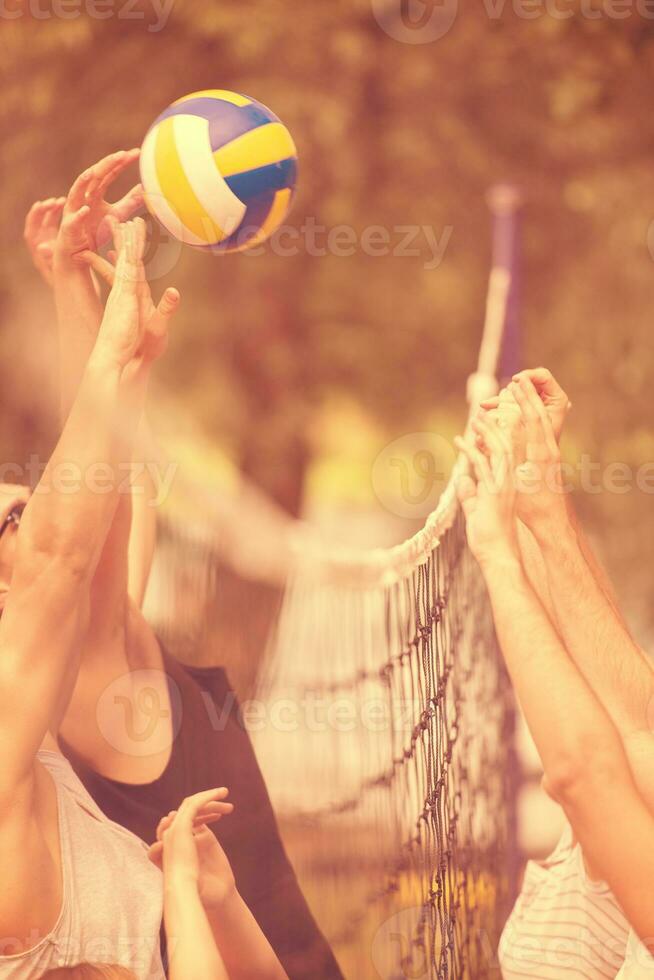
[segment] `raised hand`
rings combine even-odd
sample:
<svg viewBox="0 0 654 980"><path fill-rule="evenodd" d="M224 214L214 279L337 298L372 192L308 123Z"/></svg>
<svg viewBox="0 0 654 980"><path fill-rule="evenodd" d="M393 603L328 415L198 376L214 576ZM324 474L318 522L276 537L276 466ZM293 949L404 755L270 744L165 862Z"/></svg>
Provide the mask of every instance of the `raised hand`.
<svg viewBox="0 0 654 980"><path fill-rule="evenodd" d="M522 521L533 530L540 530L544 527L556 525L559 520L567 520L566 488L563 473L560 453L552 413L546 407L538 390L527 373L523 373L509 386L519 408L526 435L525 450L525 461L516 468L518 499L518 513ZM559 413L562 407L562 399L559 403Z"/></svg>
<svg viewBox="0 0 654 980"><path fill-rule="evenodd" d="M154 308L143 264L145 245L145 223L138 218L121 225L110 217L117 257L113 284L107 302L96 345L96 352L114 362L134 380L166 349L170 319L179 304L179 293L174 289L167 290L158 308Z"/></svg>
<svg viewBox="0 0 654 980"><path fill-rule="evenodd" d="M517 374L513 378L514 383L519 382L524 378L531 381L548 413L556 440L560 440L565 421L572 405L567 395L547 368L539 368L526 370ZM509 423L515 420L515 410L516 404L512 387L510 385L498 395L481 403L481 409L492 413L497 417L504 418Z"/></svg>
<svg viewBox="0 0 654 980"><path fill-rule="evenodd" d="M149 857L158 867L162 868L169 884L181 881L195 885L206 909L216 909L235 892L235 883L231 865L214 835L207 826L233 811L232 804L225 802L228 792L225 787L196 794L186 799L177 811L173 811L161 820L157 829L157 841L149 848Z"/></svg>
<svg viewBox="0 0 654 980"><path fill-rule="evenodd" d="M111 204L105 199L105 195L112 182L129 166L138 159L140 150L134 149L127 151L119 151L104 158L79 176L71 187L64 206L60 232L57 239L57 253L64 258L70 258L81 250L101 248L111 237L110 218L120 221L127 221L142 205L143 195L141 184L137 184L118 202Z"/></svg>
<svg viewBox="0 0 654 980"><path fill-rule="evenodd" d="M168 322L179 306L180 298L178 291L171 287L166 289L159 303L155 306L147 279L144 273L140 276L137 286L137 293L141 320L149 337L153 353L157 356L164 352L168 328ZM116 267L110 262L88 248L77 254L77 259L88 264L108 285L113 286L116 274ZM144 222L139 219L138 224L141 259L145 250L146 230ZM110 225L120 239L120 227L109 217Z"/></svg>
<svg viewBox="0 0 654 980"><path fill-rule="evenodd" d="M56 240L66 199L62 198L52 198L34 203L27 215L24 228L24 239L31 255L33 263L48 285L53 285L53 259Z"/></svg>
<svg viewBox="0 0 654 980"><path fill-rule="evenodd" d="M491 419L482 417L476 420L475 431L477 437L483 439L483 450L471 439L456 438L455 443L468 459L471 473L459 479L457 490L466 520L467 536L470 549L480 562L505 554L513 558L517 552L515 517L516 513L516 493L513 470L514 460L510 436Z"/></svg>

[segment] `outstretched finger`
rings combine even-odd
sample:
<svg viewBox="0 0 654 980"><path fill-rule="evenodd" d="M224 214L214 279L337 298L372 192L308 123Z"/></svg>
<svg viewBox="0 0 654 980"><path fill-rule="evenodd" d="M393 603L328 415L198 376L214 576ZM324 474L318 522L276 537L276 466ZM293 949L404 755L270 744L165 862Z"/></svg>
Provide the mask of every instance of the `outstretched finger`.
<svg viewBox="0 0 654 980"><path fill-rule="evenodd" d="M526 441L528 446L535 447L540 443L544 441L544 435L539 415L534 405L527 396L525 385L522 379L512 383L510 387L513 395L519 407L526 432Z"/></svg>
<svg viewBox="0 0 654 980"><path fill-rule="evenodd" d="M24 236L26 240L32 239L40 228L42 223L44 213L49 203L48 201L39 201L34 203L28 212L25 220L24 229Z"/></svg>
<svg viewBox="0 0 654 980"><path fill-rule="evenodd" d="M563 390L549 370L545 368L541 367L533 369L527 369L514 375L513 380L517 382L523 379L527 379L531 381L539 393L545 394L551 397L564 394Z"/></svg>
<svg viewBox="0 0 654 980"><path fill-rule="evenodd" d="M84 228L84 223L88 215L90 210L88 205L83 204L79 209L73 212L69 212L65 217L63 226L68 240L74 239L76 235L80 235L80 242L86 239Z"/></svg>
<svg viewBox="0 0 654 980"><path fill-rule="evenodd" d="M549 453L554 453L558 451L557 442L551 419L531 379L522 376L516 386L516 398L526 421L527 428L528 442L544 443Z"/></svg>
<svg viewBox="0 0 654 980"><path fill-rule="evenodd" d="M74 212L84 205L89 186L93 180L93 171L91 169L83 172L74 182L69 192L65 207L66 212Z"/></svg>
<svg viewBox="0 0 654 980"><path fill-rule="evenodd" d="M209 803L224 802L229 793L228 788L222 787L215 789L209 790L198 793L186 798L182 803L179 809L179 814L187 818L194 820Z"/></svg>
<svg viewBox="0 0 654 980"><path fill-rule="evenodd" d="M115 268L113 264L91 250L86 249L76 254L76 260L84 263L91 267L109 286L113 285L115 277Z"/></svg>
<svg viewBox="0 0 654 980"><path fill-rule="evenodd" d="M109 228L114 246L113 255L114 253L114 261L117 262L118 257L122 249L123 243L123 226L116 218L111 215L108 215L106 220Z"/></svg>
<svg viewBox="0 0 654 980"><path fill-rule="evenodd" d="M42 217L42 229L52 231L53 235L58 228L61 220L61 216L65 203L65 198L61 197L53 200Z"/></svg>
<svg viewBox="0 0 654 980"><path fill-rule="evenodd" d="M129 222L119 226L117 222L114 231L114 240L116 244L117 254L114 277L113 290L120 289L121 285L134 281L133 266L131 258L131 246L132 234Z"/></svg>
<svg viewBox="0 0 654 980"><path fill-rule="evenodd" d="M233 804L225 802L214 802L205 805L198 811L192 819L193 827L195 832L202 827L208 825L218 822L223 816L231 814L234 809ZM156 833L157 840L161 841L166 830L171 826L179 811L175 810L162 818L157 826Z"/></svg>
<svg viewBox="0 0 654 980"><path fill-rule="evenodd" d="M181 297L179 291L173 287L168 287L165 291L158 305L157 312L159 316L166 320L175 314L181 302Z"/></svg>
<svg viewBox="0 0 654 980"><path fill-rule="evenodd" d="M145 253L146 241L146 226L144 220L138 217L132 218L135 230L135 240L136 244L138 261L142 262Z"/></svg>
<svg viewBox="0 0 654 980"><path fill-rule="evenodd" d="M114 155L113 163L102 170L100 172L96 171L97 187L97 192L104 198L106 192L112 183L116 180L119 175L132 161L123 150Z"/></svg>
<svg viewBox="0 0 654 980"><path fill-rule="evenodd" d="M472 426L475 432L480 436L490 453L493 462L497 461L497 459L512 454L512 449L511 444L506 435L499 427L495 421L489 417L472 419Z"/></svg>
<svg viewBox="0 0 654 980"><path fill-rule="evenodd" d="M531 381L543 402L560 412L563 419L572 406L565 391L547 368L540 367L523 371L514 376L514 381L519 382L523 379Z"/></svg>
<svg viewBox="0 0 654 980"><path fill-rule="evenodd" d="M143 204L144 200L144 194L142 185L138 183L122 198L117 202L111 206L112 213L120 220L126 220L134 215Z"/></svg>
<svg viewBox="0 0 654 980"><path fill-rule="evenodd" d="M490 486L492 480L492 476L489 462L485 455L477 448L461 437L457 436L454 441L455 445L465 456L470 464L472 471L478 482Z"/></svg>

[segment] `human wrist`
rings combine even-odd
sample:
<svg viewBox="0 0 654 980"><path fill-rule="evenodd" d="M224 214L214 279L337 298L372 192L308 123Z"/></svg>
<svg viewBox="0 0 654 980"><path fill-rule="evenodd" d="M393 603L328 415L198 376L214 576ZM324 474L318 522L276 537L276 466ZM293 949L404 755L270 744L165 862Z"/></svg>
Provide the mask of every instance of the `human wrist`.
<svg viewBox="0 0 654 980"><path fill-rule="evenodd" d="M197 876L192 873L182 870L175 869L166 871L164 878L164 894L167 902L183 903L194 897L199 897L198 881Z"/></svg>
<svg viewBox="0 0 654 980"><path fill-rule="evenodd" d="M512 571L522 569L519 551L517 544L511 537L497 542L486 548L476 557L485 578Z"/></svg>
<svg viewBox="0 0 654 980"><path fill-rule="evenodd" d="M213 892L206 894L201 894L201 898L203 906L208 915L219 913L223 917L238 914L239 909L243 901L234 882L226 885L221 892Z"/></svg>
<svg viewBox="0 0 654 980"><path fill-rule="evenodd" d="M123 370L123 366L117 356L108 348L97 343L89 357L85 368L83 380L88 380L94 383L100 383L117 384L120 380Z"/></svg>
<svg viewBox="0 0 654 980"><path fill-rule="evenodd" d="M53 263L56 270L63 270L68 271L72 269L77 270L83 270L84 266L80 262L75 259L74 254L61 240L60 236L55 243L53 255Z"/></svg>

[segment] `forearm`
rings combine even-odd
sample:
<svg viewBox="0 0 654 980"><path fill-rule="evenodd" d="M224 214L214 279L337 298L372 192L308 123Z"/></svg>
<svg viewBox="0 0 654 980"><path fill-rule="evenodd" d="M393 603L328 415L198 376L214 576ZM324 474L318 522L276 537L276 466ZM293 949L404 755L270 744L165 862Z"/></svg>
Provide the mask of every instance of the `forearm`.
<svg viewBox="0 0 654 980"><path fill-rule="evenodd" d="M17 782L31 769L35 752L47 731L55 729L75 684L82 638L88 622L90 582L115 508L120 460L126 450L127 419L122 412L125 392L121 390L121 371L91 359L63 434L40 481L25 510L17 540L11 591L0 623L0 644L2 651L0 734L3 750L2 790L10 794ZM98 464L103 466L103 487L95 485Z"/></svg>
<svg viewBox="0 0 654 980"><path fill-rule="evenodd" d="M126 592L140 606L143 600L156 537L156 519L150 503L152 492L152 479L142 476L132 494L122 494L98 567L92 605L92 618L98 627L105 617L111 624ZM90 269L57 252L54 267L54 285L57 314L62 416L65 421L74 401L97 337L102 315L102 309ZM143 422L136 441L133 456L136 464L146 459L149 436Z"/></svg>
<svg viewBox="0 0 654 980"><path fill-rule="evenodd" d="M76 396L80 382L95 343L103 312L90 269L75 262L69 257L56 251L54 263L54 291L57 319L62 417L65 421Z"/></svg>
<svg viewBox="0 0 654 980"><path fill-rule="evenodd" d="M25 513L18 546L18 560L33 553L54 553L71 556L80 571L91 576L116 509L119 488L131 453L131 435L140 415L140 396L134 392L126 393L122 388L120 370L93 356L87 365L78 394L63 432Z"/></svg>
<svg viewBox="0 0 654 980"><path fill-rule="evenodd" d="M215 943L211 927L195 886L173 883L166 886L164 909L164 918L169 958L169 980L231 980Z"/></svg>
<svg viewBox="0 0 654 980"><path fill-rule="evenodd" d="M584 548L590 551L573 520L560 520L550 527L535 528L535 537L543 558L557 627L571 657L607 711L623 737L649 730L648 707L654 694L654 674L649 663L617 614L609 596L586 559Z"/></svg>
<svg viewBox="0 0 654 980"><path fill-rule="evenodd" d="M561 788L559 798L587 861L597 875L609 885L631 926L643 940L647 940L651 953L654 934L654 893L651 886L654 875L654 818L634 785L625 757L616 752L612 759L603 763L590 757L587 765L580 773L578 779Z"/></svg>
<svg viewBox="0 0 654 980"><path fill-rule="evenodd" d="M547 614L554 627L558 630L558 624L555 609L550 592L547 571L541 550L531 530L519 518L516 523L516 539L518 543L521 561L525 574L530 585Z"/></svg>
<svg viewBox="0 0 654 980"><path fill-rule="evenodd" d="M156 500L157 490L151 468L157 460L157 450L147 419L143 419L141 424L134 456L139 473L132 486L131 501L131 530L129 538L128 567L128 590L130 598L140 608L144 600L156 545L157 527Z"/></svg>
<svg viewBox="0 0 654 980"><path fill-rule="evenodd" d="M533 533L522 521L517 520L517 536L522 562L529 581L553 623L560 632L556 608L551 595L548 572L541 549ZM567 514L570 525L576 535L580 551L592 575L616 617L628 633L628 628L619 608L618 601L610 579L594 553L581 525L570 495L566 500Z"/></svg>
<svg viewBox="0 0 654 980"><path fill-rule="evenodd" d="M215 941L223 960L230 980L250 980L255 977L259 980L287 980L287 975L248 907L236 890L218 909L207 912Z"/></svg>
<svg viewBox="0 0 654 980"><path fill-rule="evenodd" d="M528 583L523 569L517 557L507 553L485 562L482 566L492 604L497 633L506 663L550 783L556 785L583 766L586 759L599 749L609 754L622 751L616 731L582 676L569 657L548 617Z"/></svg>
<svg viewBox="0 0 654 980"><path fill-rule="evenodd" d="M566 499L568 520L576 535L581 552L597 584L603 593L613 612L624 628L628 633L628 627L619 607L619 602L612 583L605 569L598 559L586 535L574 505L572 495Z"/></svg>

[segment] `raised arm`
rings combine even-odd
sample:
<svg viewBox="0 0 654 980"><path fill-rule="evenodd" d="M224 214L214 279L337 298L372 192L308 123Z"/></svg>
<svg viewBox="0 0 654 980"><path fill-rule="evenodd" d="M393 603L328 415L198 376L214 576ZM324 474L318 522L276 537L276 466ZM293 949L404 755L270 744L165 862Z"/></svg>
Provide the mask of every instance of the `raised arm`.
<svg viewBox="0 0 654 980"><path fill-rule="evenodd" d="M206 826L210 819L216 820L233 809L224 801L228 791L224 788L200 793L185 800L179 810L168 815L159 824L156 843L150 848L150 858L164 870L165 921L169 947L174 950L170 965L171 980L217 980L223 976L233 980L288 980L287 975L248 907L238 893L230 864L216 837ZM208 964L214 964L214 972L205 972Z"/></svg>
<svg viewBox="0 0 654 980"><path fill-rule="evenodd" d="M161 349L161 337L154 340L141 331L137 283L142 272L143 229L136 223L128 224L120 244L116 281L108 300L99 335L62 435L38 486L26 507L18 534L14 572L0 626L0 744L3 760L0 775L0 797L10 798L20 783L31 775L35 754L48 732L55 732L76 678L79 649L88 618L90 584L117 505L121 466L130 457L132 436L141 414L150 364Z"/></svg>
<svg viewBox="0 0 654 980"><path fill-rule="evenodd" d="M569 656L558 635L528 581L521 563L515 528L515 492L511 443L492 421L477 424L487 452L460 442L471 462L476 479L463 478L458 492L466 517L469 546L478 559L489 591L498 635L506 663L542 761L550 792L560 801L592 867L608 881L633 927L643 938L654 936L654 897L649 886L654 869L654 819L634 784L620 736L608 715ZM546 434L547 420L539 418Z"/></svg>
<svg viewBox="0 0 654 980"><path fill-rule="evenodd" d="M142 202L141 186L137 184L118 202L110 205L105 199L108 188L138 157L138 149L111 154L84 172L74 183L68 197L36 203L29 212L25 225L25 239L36 266L46 282L53 286L57 316L62 420L67 417L96 338L100 323L102 310L97 283L88 265L78 260L79 251L94 249L107 240L109 217L126 220ZM108 615L115 605L123 603L126 589L137 605L141 605L148 580L156 531L156 518L152 503L156 492L152 479L143 473L134 489L134 496L123 495L96 576L94 589L101 599L92 605L92 614ZM135 460L140 461L150 449L151 442L144 423L135 444Z"/></svg>
<svg viewBox="0 0 654 980"><path fill-rule="evenodd" d="M523 418L527 440L524 489L519 510L536 544L544 569L556 627L569 654L585 679L608 713L622 738L637 786L654 813L654 735L651 730L649 713L654 693L654 672L648 660L631 636L617 608L617 601L576 520L568 495L563 492L560 457L554 429L542 400L528 375L521 375L511 388Z"/></svg>
<svg viewBox="0 0 654 980"><path fill-rule="evenodd" d="M518 542L525 571L530 582L554 623L558 626L556 609L552 599L544 557L532 532L529 528L530 520L529 499L523 496L518 503ZM547 368L535 368L515 376L515 382L522 377L528 378L534 385L550 420L557 445L560 441L566 419L572 405L566 393ZM511 432L516 464L525 463L526 441L526 432L520 408L510 388L504 388L498 396L482 403L482 411L486 411L503 427ZM570 494L565 495L569 523L574 527L581 552L590 571L616 616L624 624L614 589L604 569L598 560L581 526Z"/></svg>

